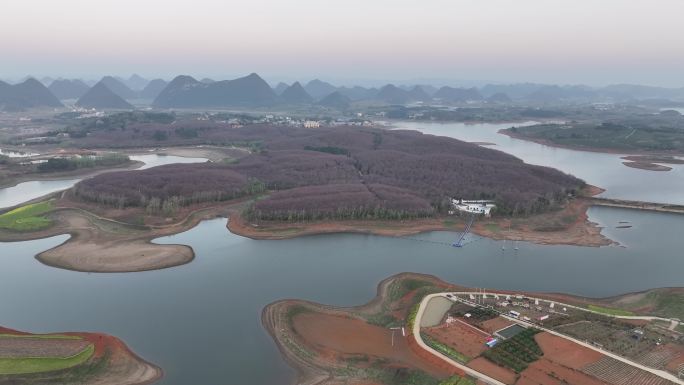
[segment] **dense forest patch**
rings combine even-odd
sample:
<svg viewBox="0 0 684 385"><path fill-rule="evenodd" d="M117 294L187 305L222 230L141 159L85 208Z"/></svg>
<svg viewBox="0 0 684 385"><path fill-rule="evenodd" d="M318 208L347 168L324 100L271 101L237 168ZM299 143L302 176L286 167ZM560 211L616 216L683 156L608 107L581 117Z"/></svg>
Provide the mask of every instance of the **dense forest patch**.
<svg viewBox="0 0 684 385"><path fill-rule="evenodd" d="M389 130L357 127L326 127L314 130L295 127L253 125L240 127L196 127L198 135L186 140L196 143L250 144L251 154L232 164L167 165L146 170L109 173L80 182L75 188L76 195L86 200L119 207L146 207L153 211L171 211L174 207L209 201L220 201L270 190L275 193L253 206L252 215L264 219L364 218L405 218L429 215L450 209L450 198L491 199L497 201L499 214L527 214L540 212L564 203L569 193L573 193L584 184L581 180L550 168L530 165L511 155L454 139L423 134L415 131ZM167 130L154 123L154 131L165 131L170 142L183 141L187 134L177 135L182 127L177 123ZM143 135L152 135L148 129Z"/></svg>
<svg viewBox="0 0 684 385"><path fill-rule="evenodd" d="M504 131L519 138L548 142L562 146L597 149L608 149L622 151L666 151L678 153L684 152L684 116L675 112L672 114L665 111L658 114L650 114L636 115L599 122L593 121L572 122L561 124L541 124L524 127L514 127Z"/></svg>

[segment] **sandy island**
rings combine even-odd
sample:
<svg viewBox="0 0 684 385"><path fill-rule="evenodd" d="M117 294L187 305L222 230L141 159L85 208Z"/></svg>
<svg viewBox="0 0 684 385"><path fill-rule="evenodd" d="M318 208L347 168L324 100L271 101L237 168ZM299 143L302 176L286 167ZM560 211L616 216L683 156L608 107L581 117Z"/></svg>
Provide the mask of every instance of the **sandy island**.
<svg viewBox="0 0 684 385"><path fill-rule="evenodd" d="M654 155L631 155L622 157L625 162L622 162L624 166L635 168L652 171L671 171L673 167L665 166L665 164L684 164L684 159L680 159L672 156Z"/></svg>
<svg viewBox="0 0 684 385"><path fill-rule="evenodd" d="M151 243L152 239L181 232L196 225L205 216L199 215L188 218L182 223L160 228L150 228L128 224L100 217L88 212L73 208L58 208L48 215L54 222L53 226L45 230L31 233L0 232L0 237L4 241L22 241L43 238L70 233L71 237L63 243L36 256L38 260L48 265L75 271L108 273L117 272L130 272L161 269L184 264L194 260L194 251L187 245L160 245Z"/></svg>
<svg viewBox="0 0 684 385"><path fill-rule="evenodd" d="M626 161L621 163L628 167L645 170L650 171L670 171L673 169L670 167L654 163L644 162L638 162Z"/></svg>
<svg viewBox="0 0 684 385"><path fill-rule="evenodd" d="M4 358L69 356L91 346L92 354L87 360L72 367L55 371L40 371L23 374L0 374L0 383L15 384L44 384L49 383L99 385L137 385L150 384L162 378L163 374L161 369L139 357L126 346L122 341L112 336L96 333L66 333L42 335L35 335L0 327L0 338L5 343L0 343L0 359Z"/></svg>

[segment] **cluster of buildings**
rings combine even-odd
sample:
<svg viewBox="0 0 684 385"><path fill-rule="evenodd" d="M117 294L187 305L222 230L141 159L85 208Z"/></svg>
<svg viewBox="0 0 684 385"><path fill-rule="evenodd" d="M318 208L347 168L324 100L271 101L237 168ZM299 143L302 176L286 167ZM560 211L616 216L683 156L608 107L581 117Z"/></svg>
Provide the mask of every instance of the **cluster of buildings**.
<svg viewBox="0 0 684 385"><path fill-rule="evenodd" d="M357 116L353 118L339 118L335 119L329 118L314 119L310 118L305 118L268 114L261 116L252 116L242 115L231 117L226 117L220 120L216 120L216 116L206 113L196 117L196 120L205 121L214 121L218 123L229 124L233 126L240 126L246 124L269 124L285 126L310 128L313 129L325 126L356 126L371 127L375 125L373 121Z"/></svg>

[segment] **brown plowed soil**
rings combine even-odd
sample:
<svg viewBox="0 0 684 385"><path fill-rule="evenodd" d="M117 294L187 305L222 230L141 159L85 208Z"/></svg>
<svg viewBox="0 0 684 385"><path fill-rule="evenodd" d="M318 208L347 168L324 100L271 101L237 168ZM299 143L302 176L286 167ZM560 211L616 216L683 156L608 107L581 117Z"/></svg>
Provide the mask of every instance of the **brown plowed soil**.
<svg viewBox="0 0 684 385"><path fill-rule="evenodd" d="M492 319L485 321L481 324L481 328L491 334L497 331L512 325L514 323L501 317L497 317Z"/></svg>
<svg viewBox="0 0 684 385"><path fill-rule="evenodd" d="M445 324L427 329L423 329L428 335L443 343L470 358L476 357L486 350L485 342L487 341L487 336L484 334L475 330L471 327L458 322L454 322L448 326Z"/></svg>
<svg viewBox="0 0 684 385"><path fill-rule="evenodd" d="M561 365L574 369L580 369L589 364L597 361L604 357L602 354L593 350L586 348L566 339L544 332L535 335L535 339L542 350L545 358Z"/></svg>
<svg viewBox="0 0 684 385"><path fill-rule="evenodd" d="M467 366L477 371L485 374L491 377L507 384L515 384L517 377L516 373L510 370L500 366L490 361L483 357L479 357L469 362Z"/></svg>
<svg viewBox="0 0 684 385"><path fill-rule="evenodd" d="M369 324L360 320L322 313L304 313L296 316L293 321L294 328L297 334L305 341L306 345L316 349L319 354L332 359L341 354L363 354L380 358L392 360L408 367L422 370L436 377L444 377L450 374L430 364L414 353L409 347L407 338L402 336L400 330L395 331L393 347L391 330Z"/></svg>
<svg viewBox="0 0 684 385"><path fill-rule="evenodd" d="M537 385L541 384L546 385L610 385L606 383L577 370L571 369L549 360L544 357L530 365L527 369L523 371L516 385Z"/></svg>
<svg viewBox="0 0 684 385"><path fill-rule="evenodd" d="M684 371L684 348L678 345L677 349L679 350L679 354L674 358L667 363L665 367L666 369L667 370L673 373L677 373L681 370Z"/></svg>

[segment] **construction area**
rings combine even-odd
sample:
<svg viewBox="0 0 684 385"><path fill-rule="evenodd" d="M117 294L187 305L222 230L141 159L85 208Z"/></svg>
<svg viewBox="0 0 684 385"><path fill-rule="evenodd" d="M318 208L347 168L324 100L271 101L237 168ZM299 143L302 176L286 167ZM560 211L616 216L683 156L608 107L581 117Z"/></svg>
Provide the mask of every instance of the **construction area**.
<svg viewBox="0 0 684 385"><path fill-rule="evenodd" d="M624 385L638 384L657 385L684 384L684 336L670 325L678 321L646 317L635 317L601 314L588 309L524 295L489 293L481 292L442 293L429 300L420 323L420 334L425 344L447 358L485 375L500 383L528 385L537 384L561 385L565 384Z"/></svg>

